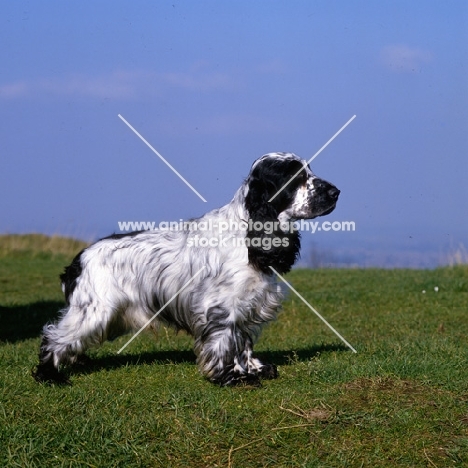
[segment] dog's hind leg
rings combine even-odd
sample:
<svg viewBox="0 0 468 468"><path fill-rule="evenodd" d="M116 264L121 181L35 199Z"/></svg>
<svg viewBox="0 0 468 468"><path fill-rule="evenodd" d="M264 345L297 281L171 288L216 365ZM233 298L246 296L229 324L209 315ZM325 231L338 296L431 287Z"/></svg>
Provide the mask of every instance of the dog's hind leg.
<svg viewBox="0 0 468 468"><path fill-rule="evenodd" d="M60 371L61 365L72 364L89 348L100 344L107 339L109 331L112 325L112 317L116 315L115 312L105 313L95 304L91 303L84 307L79 307L75 305L70 305L61 311L62 315L58 323L46 325L43 330L43 335L39 355L39 364L33 372L33 376L38 382L61 383L67 383L67 379Z"/></svg>

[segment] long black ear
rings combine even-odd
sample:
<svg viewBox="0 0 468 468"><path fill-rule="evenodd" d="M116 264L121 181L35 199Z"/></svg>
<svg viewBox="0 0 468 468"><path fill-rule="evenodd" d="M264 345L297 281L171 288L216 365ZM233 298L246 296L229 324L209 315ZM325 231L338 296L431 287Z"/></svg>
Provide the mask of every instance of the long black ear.
<svg viewBox="0 0 468 468"><path fill-rule="evenodd" d="M268 275L274 274L270 267L274 268L277 272L282 274L288 272L299 256L300 244L300 236L297 231L291 232L291 228L285 231L281 230L278 218L280 210L279 206L284 205L284 193L280 200L268 201L279 189L273 181L252 175L248 182L249 189L245 201L245 206L250 215L249 226L246 237L246 244L248 248L249 263L257 269Z"/></svg>
<svg viewBox="0 0 468 468"><path fill-rule="evenodd" d="M259 219L272 220L276 219L279 214L277 203L269 203L268 201L275 193L277 189L274 183L268 180L264 180L258 177L250 177L248 185L249 189L245 201L245 205L249 213L251 219Z"/></svg>

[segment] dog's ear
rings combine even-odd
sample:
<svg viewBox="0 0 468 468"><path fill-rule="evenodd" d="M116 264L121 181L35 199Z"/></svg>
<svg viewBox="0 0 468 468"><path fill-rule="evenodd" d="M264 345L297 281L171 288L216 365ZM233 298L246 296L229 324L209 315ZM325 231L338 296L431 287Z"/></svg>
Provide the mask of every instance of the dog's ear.
<svg viewBox="0 0 468 468"><path fill-rule="evenodd" d="M252 177L248 184L248 192L245 201L245 206L249 213L250 219L262 221L276 220L279 213L275 203L270 203L268 200L275 194L276 188L275 184L268 180L262 179L258 177Z"/></svg>
<svg viewBox="0 0 468 468"><path fill-rule="evenodd" d="M268 275L273 275L272 267L281 274L289 271L299 256L300 242L300 237L297 231L292 232L288 230L284 231L280 229L278 217L280 211L278 207L279 199L284 198L285 194L269 203L269 199L277 192L278 186L270 180L252 176L248 182L249 189L245 199L245 206L249 213L250 220L255 224L250 224L246 235L249 263L255 268ZM262 223L259 227L256 222Z"/></svg>

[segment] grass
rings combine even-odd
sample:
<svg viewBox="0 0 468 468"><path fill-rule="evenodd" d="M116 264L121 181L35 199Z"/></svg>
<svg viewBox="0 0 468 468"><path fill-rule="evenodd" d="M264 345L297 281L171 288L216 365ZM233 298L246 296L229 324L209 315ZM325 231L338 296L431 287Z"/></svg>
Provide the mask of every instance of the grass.
<svg viewBox="0 0 468 468"><path fill-rule="evenodd" d="M430 270L295 270L286 278L359 352L350 353L295 295L289 295L279 320L265 330L256 348L260 357L279 365L280 379L265 382L261 389L219 388L205 381L198 373L189 337L163 329L158 337L142 334L120 355L115 354L128 338L124 337L91 352L92 364L70 375L74 386L62 388L36 384L29 373L36 363L40 330L46 321L54 318L63 301L57 276L81 246L60 239L57 252L48 239L29 237L22 245L0 237L0 466L17 467L334 467L468 467L467 313L468 295L468 267L460 266Z"/></svg>

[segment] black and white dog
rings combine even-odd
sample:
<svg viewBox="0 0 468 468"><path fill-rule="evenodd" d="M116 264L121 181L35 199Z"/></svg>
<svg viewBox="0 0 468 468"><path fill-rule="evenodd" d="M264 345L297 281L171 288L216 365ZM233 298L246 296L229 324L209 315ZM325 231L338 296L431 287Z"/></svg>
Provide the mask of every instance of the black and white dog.
<svg viewBox="0 0 468 468"><path fill-rule="evenodd" d="M61 276L66 305L58 322L44 327L38 365L33 374L37 381L64 383L68 381L60 369L63 365L72 364L89 348L130 331L139 329L160 311L149 326L155 328L161 323L187 332L193 336L197 363L202 374L211 381L221 385L259 384L261 379L277 378L276 366L263 363L253 357L253 346L265 324L275 319L280 308L282 293L272 268L281 274L289 271L299 256L300 233L291 227L293 220L310 219L330 213L335 207L340 191L333 185L315 176L305 161L291 153L270 153L255 161L248 176L230 203L186 224L182 230L154 230L115 235L102 239L79 253ZM273 200L269 201L298 171L299 173Z"/></svg>

